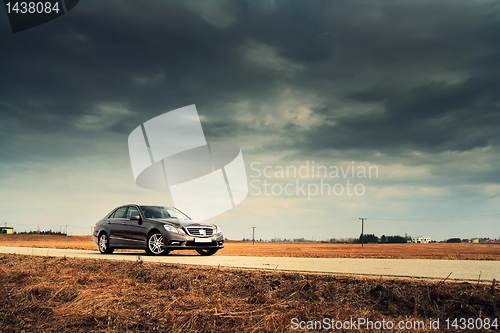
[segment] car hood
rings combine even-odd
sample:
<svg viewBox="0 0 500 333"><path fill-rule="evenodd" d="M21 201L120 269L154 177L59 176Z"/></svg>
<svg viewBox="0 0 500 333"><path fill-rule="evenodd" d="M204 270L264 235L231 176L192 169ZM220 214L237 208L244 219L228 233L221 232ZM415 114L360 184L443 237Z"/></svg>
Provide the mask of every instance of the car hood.
<svg viewBox="0 0 500 333"><path fill-rule="evenodd" d="M156 221L161 222L167 224L171 224L177 227L196 226L209 226L215 228L216 226L210 223L207 223L202 221L188 220L168 219L153 219Z"/></svg>

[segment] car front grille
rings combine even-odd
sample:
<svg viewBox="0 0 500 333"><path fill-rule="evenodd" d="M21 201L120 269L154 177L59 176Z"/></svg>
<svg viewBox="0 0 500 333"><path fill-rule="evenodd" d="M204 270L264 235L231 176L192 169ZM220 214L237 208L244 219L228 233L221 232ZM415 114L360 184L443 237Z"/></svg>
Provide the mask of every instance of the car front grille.
<svg viewBox="0 0 500 333"><path fill-rule="evenodd" d="M186 227L186 229L189 235L194 236L202 236L200 237L207 236L212 236L214 232L213 228L212 227L204 226L189 226L191 227Z"/></svg>

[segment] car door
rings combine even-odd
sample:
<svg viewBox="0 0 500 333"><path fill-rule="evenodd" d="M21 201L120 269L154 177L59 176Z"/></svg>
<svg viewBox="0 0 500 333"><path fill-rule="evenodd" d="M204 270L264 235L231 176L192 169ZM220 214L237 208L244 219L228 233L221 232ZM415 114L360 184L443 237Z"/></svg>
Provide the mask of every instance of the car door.
<svg viewBox="0 0 500 333"><path fill-rule="evenodd" d="M129 219L133 216L141 216L137 207L135 206L128 206L125 222L123 225L124 230L123 237L127 242L130 246L143 248L146 245L147 227L143 222L141 218L141 221Z"/></svg>
<svg viewBox="0 0 500 333"><path fill-rule="evenodd" d="M108 220L108 223L110 243L111 246L126 246L127 243L123 236L124 236L127 206L124 206L119 208L112 214Z"/></svg>

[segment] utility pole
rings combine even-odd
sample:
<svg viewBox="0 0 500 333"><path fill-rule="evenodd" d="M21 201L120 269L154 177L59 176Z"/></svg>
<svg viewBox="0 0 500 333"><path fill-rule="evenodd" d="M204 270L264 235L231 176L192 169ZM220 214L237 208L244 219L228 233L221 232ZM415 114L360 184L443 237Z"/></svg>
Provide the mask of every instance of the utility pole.
<svg viewBox="0 0 500 333"><path fill-rule="evenodd" d="M253 244L254 246L255 238L255 228L257 227L251 227L253 230Z"/></svg>
<svg viewBox="0 0 500 333"><path fill-rule="evenodd" d="M66 225L66 231L65 232L67 237L67 226L69 225Z"/></svg>
<svg viewBox="0 0 500 333"><path fill-rule="evenodd" d="M360 218L358 219L362 220L362 226L361 239L362 247L364 247L364 241L363 237L364 233L364 220L367 220L367 218Z"/></svg>

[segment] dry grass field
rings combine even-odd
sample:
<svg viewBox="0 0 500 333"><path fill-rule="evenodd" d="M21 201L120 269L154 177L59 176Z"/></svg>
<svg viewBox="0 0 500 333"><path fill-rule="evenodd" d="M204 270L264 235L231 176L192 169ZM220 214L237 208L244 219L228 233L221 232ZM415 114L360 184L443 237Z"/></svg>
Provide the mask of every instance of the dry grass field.
<svg viewBox="0 0 500 333"><path fill-rule="evenodd" d="M10 235L2 234L0 237L0 246L34 247L39 248L51 248L70 249L93 250L97 250L97 246L93 242L91 236L68 236L54 235L18 234Z"/></svg>
<svg viewBox="0 0 500 333"><path fill-rule="evenodd" d="M264 243L258 242L254 245L250 242L226 241L225 248L217 253L217 255L244 256L306 257L325 258L390 258L447 259L488 260L500 260L500 244L481 244L463 243L455 244L451 243L413 244L367 244L363 248L358 244L299 243ZM46 235L0 235L0 246L44 247L49 248L66 248L90 250L97 250L97 246L93 242L91 236L68 236ZM194 250L187 253L195 254Z"/></svg>
<svg viewBox="0 0 500 333"><path fill-rule="evenodd" d="M500 306L500 287L489 284L439 282L349 277L345 276L193 267L178 265L136 262L13 255L0 255L0 332L291 332L304 331L291 329L292 318L306 321L327 318L344 321L353 318L366 318L373 322L385 320L396 324L400 321L422 321L426 326L418 332L445 331L445 318L498 318ZM431 331L428 327L429 318L440 318L440 329ZM360 327L359 332L374 331ZM396 330L411 332L416 330Z"/></svg>
<svg viewBox="0 0 500 333"><path fill-rule="evenodd" d="M251 242L228 242L220 253L226 255L269 256L331 258L370 258L445 259L500 260L500 244L451 244L443 243L421 244L367 244L363 247L359 244L340 244L318 243L256 243L253 246Z"/></svg>

